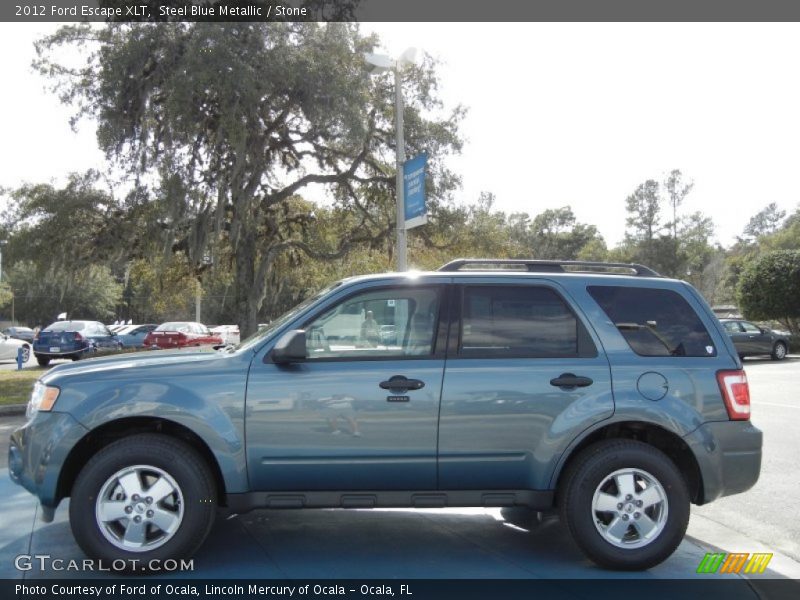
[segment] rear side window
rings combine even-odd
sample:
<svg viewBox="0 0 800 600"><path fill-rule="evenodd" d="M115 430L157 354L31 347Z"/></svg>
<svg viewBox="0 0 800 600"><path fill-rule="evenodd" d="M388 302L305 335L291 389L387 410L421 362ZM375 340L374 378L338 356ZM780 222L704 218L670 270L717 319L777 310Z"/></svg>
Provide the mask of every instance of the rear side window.
<svg viewBox="0 0 800 600"><path fill-rule="evenodd" d="M587 290L616 326L634 352L642 356L664 356L705 357L716 356L716 349L707 330L694 310L680 294L672 290L613 286L589 286Z"/></svg>
<svg viewBox="0 0 800 600"><path fill-rule="evenodd" d="M579 356L579 346L586 336L579 334L580 324L565 303L553 290L544 287L526 286L469 286L464 289L462 309L462 324L460 354L464 356L569 357Z"/></svg>

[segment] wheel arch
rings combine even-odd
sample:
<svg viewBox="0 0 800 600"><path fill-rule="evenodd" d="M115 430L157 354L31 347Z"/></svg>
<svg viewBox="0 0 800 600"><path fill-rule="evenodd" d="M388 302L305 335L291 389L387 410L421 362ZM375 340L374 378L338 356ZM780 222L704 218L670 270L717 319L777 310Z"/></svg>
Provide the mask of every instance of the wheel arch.
<svg viewBox="0 0 800 600"><path fill-rule="evenodd" d="M218 498L221 505L225 505L226 491L225 481L216 457L203 439L185 425L159 417L138 416L123 418L107 422L86 434L70 451L60 471L56 492L57 501L69 496L76 479L81 469L93 455L113 442L134 435L144 433L157 433L182 440L190 445L203 459L208 465L214 478Z"/></svg>
<svg viewBox="0 0 800 600"><path fill-rule="evenodd" d="M705 501L702 475L696 457L686 442L678 435L656 424L638 421L622 421L606 424L586 432L574 441L561 458L551 478L551 489L559 489L562 476L569 466L584 449L598 441L610 439L629 439L643 442L660 450L676 465L686 483L691 501L696 504L701 504ZM557 504L559 500L557 492L556 499Z"/></svg>

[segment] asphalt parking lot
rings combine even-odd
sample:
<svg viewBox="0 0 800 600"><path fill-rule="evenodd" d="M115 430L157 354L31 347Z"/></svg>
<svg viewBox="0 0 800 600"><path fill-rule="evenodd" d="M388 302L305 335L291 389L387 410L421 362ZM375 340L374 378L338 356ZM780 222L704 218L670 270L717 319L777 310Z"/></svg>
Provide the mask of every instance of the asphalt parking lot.
<svg viewBox="0 0 800 600"><path fill-rule="evenodd" d="M557 518L546 518L542 522L505 519L500 509L438 509L434 510L260 510L230 519L217 521L209 539L194 559L194 571L182 573L181 577L214 578L326 579L454 578L462 577L507 579L528 578L610 578L619 577L692 578L707 549L701 542L687 538L669 560L646 573L628 574L601 570L582 556ZM83 557L68 528L66 503L59 508L55 522L46 525L37 517L35 499L9 481L4 471L0 492L5 501L0 530L0 578L84 578L85 573L48 570L16 571L13 558L21 554L45 554L66 559Z"/></svg>
<svg viewBox="0 0 800 600"><path fill-rule="evenodd" d="M621 573L601 570L583 557L558 519L547 515L542 521L517 511L513 514L497 509L256 511L217 522L208 540L194 559L194 571L180 573L180 577L204 578L331 579L420 579L425 578L530 579L550 578L573 579L639 578L644 579L737 578L745 575L697 575L696 570L706 552L771 552L775 554L765 574L747 577L800 579L800 564L795 553L798 527L796 517L800 475L794 467L800 443L792 424L799 405L791 395L800 383L800 360L794 358L781 363L748 360L745 365L752 386L754 422L765 431L765 455L761 479L753 490L701 507L693 507L687 536L674 555L662 565L643 573ZM39 519L35 498L9 480L5 463L5 445L9 432L24 422L24 417L0 417L0 438L3 444L0 468L0 498L4 499L0 516L0 577L18 579L85 577L83 572L56 571L50 568L21 571L14 567L15 556L42 553L67 560L84 558L74 541L67 520L67 501L59 507L54 523L46 524ZM779 499L764 508L763 504L771 498Z"/></svg>

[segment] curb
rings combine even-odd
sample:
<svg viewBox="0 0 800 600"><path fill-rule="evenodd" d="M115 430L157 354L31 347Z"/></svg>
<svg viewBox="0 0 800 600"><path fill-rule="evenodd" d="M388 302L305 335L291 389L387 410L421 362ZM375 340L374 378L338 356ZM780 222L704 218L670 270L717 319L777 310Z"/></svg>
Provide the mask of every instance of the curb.
<svg viewBox="0 0 800 600"><path fill-rule="evenodd" d="M7 416L16 416L25 414L27 405L25 404L12 404L8 405L0 405L0 417Z"/></svg>

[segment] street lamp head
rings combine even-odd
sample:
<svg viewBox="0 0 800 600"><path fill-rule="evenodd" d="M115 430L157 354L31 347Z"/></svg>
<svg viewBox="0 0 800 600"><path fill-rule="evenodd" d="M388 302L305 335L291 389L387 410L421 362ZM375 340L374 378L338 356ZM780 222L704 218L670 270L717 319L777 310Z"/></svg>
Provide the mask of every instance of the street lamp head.
<svg viewBox="0 0 800 600"><path fill-rule="evenodd" d="M395 61L390 57L386 55L368 53L364 53L364 58L368 65L368 69L371 74L376 74L395 69Z"/></svg>
<svg viewBox="0 0 800 600"><path fill-rule="evenodd" d="M404 51L396 61L388 55L368 53L365 53L364 57L369 67L368 69L371 74L376 74L392 70L416 63L419 52L417 48L411 47Z"/></svg>
<svg viewBox="0 0 800 600"><path fill-rule="evenodd" d="M417 60L419 54L419 50L414 47L410 47L403 52L398 60L398 65L401 66L415 64Z"/></svg>

